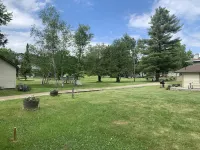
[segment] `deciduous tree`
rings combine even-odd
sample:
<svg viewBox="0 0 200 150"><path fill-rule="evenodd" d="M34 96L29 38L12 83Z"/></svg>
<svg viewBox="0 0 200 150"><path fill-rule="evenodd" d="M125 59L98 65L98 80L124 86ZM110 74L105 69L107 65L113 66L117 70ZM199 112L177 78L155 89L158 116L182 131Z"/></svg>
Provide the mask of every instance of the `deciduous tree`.
<svg viewBox="0 0 200 150"><path fill-rule="evenodd" d="M0 26L4 26L8 24L12 19L12 13L9 13L6 8L6 7L2 2L1 0L0 3ZM4 48L5 44L7 44L8 41L5 35L5 34L2 33L0 29L0 44L1 48L3 46Z"/></svg>
<svg viewBox="0 0 200 150"><path fill-rule="evenodd" d="M84 67L83 62L83 55L85 51L86 46L88 45L93 37L93 35L90 31L90 27L85 25L80 24L78 28L75 33L74 38L75 43L76 47L76 50L75 51L78 62L77 64L75 76L75 77L77 81L78 77L83 76Z"/></svg>

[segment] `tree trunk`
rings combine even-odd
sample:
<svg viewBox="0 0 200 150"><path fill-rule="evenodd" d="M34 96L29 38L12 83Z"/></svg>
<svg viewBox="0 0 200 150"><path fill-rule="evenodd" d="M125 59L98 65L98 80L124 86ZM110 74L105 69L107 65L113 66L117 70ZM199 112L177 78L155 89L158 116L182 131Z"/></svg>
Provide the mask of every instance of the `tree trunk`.
<svg viewBox="0 0 200 150"><path fill-rule="evenodd" d="M45 75L43 75L42 82L41 84L44 85L45 79Z"/></svg>
<svg viewBox="0 0 200 150"><path fill-rule="evenodd" d="M98 82L103 82L101 80L101 76L99 74L98 76Z"/></svg>
<svg viewBox="0 0 200 150"><path fill-rule="evenodd" d="M47 75L46 80L46 84L49 84L49 77Z"/></svg>
<svg viewBox="0 0 200 150"><path fill-rule="evenodd" d="M25 76L25 80L27 80L27 76L25 74L24 78Z"/></svg>
<svg viewBox="0 0 200 150"><path fill-rule="evenodd" d="M156 71L156 81L159 81L160 76L160 72Z"/></svg>
<svg viewBox="0 0 200 150"><path fill-rule="evenodd" d="M116 77L116 82L118 82L119 84L120 80L120 77L118 77L120 76Z"/></svg>
<svg viewBox="0 0 200 150"><path fill-rule="evenodd" d="M54 77L56 82L57 88L58 86L58 82L57 78L56 67L53 55L52 57L52 61L54 73Z"/></svg>

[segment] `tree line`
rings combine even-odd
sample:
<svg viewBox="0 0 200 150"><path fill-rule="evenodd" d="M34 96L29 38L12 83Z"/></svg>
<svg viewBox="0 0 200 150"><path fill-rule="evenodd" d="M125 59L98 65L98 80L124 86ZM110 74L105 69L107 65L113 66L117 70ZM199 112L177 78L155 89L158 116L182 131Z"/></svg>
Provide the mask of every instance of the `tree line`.
<svg viewBox="0 0 200 150"><path fill-rule="evenodd" d="M174 70L179 69L188 65L187 61L192 57L192 50L186 51L186 46L181 43L181 38L175 38L175 34L181 30L182 26L179 19L175 15L171 15L169 11L165 8L160 7L156 9L155 14L151 17L150 26L148 30L149 39L140 39L136 40L127 34L125 34L120 38L113 41L110 45L100 44L93 46L90 43L95 34L92 34L88 25L80 24L74 32L71 26L63 20L61 18L59 13L54 6L48 6L41 11L40 10L39 17L43 24L42 28L33 25L31 29L30 36L34 38L35 44L27 44L25 53L17 53L10 49L4 47L7 42L8 42L4 34L0 33L0 55L2 55L16 64L20 66L19 73L22 76L26 79L27 75L33 73L43 78L41 83L46 84L48 82L49 77L54 77L56 81L63 77L66 74L74 77L76 81L85 75L97 75L100 83L102 76L108 76L116 78L116 82L120 82L121 77L136 77L136 74L144 73L148 76L155 76L158 82L160 76ZM12 18L12 13L7 12L6 7L0 2L0 9L2 13L0 15L0 26L8 24Z"/></svg>

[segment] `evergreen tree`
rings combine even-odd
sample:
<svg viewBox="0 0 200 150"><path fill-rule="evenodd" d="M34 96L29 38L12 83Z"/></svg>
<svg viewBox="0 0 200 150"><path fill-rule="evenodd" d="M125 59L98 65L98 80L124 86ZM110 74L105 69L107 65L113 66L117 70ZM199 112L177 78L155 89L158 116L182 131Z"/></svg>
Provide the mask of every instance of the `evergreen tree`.
<svg viewBox="0 0 200 150"><path fill-rule="evenodd" d="M31 72L31 66L30 57L29 50L29 46L27 43L26 49L26 53L25 51L24 56L22 61L20 71L22 76L23 75L25 77L25 81L27 78L27 74L30 74Z"/></svg>
<svg viewBox="0 0 200 150"><path fill-rule="evenodd" d="M142 60L142 64L144 69L144 72L152 73L156 75L156 79L158 82L161 73L165 73L176 68L177 66L177 54L178 54L175 48L177 43L180 42L180 38L172 38L177 32L181 30L181 26L179 21L175 15L171 15L169 11L165 8L159 7L158 9L157 7L155 14L151 17L150 28L148 33L150 37L148 41L148 49L143 53L145 54Z"/></svg>

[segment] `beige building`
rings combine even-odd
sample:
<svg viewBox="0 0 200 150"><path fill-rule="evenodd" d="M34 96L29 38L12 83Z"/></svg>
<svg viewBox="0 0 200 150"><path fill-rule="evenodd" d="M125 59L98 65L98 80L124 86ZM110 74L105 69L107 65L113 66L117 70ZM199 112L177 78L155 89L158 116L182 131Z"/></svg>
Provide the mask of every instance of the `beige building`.
<svg viewBox="0 0 200 150"><path fill-rule="evenodd" d="M177 73L181 73L182 75L182 87L187 88L200 88L200 59L199 54L196 54L192 60L188 61L189 62L193 63L193 65L188 66L177 71L175 72Z"/></svg>
<svg viewBox="0 0 200 150"><path fill-rule="evenodd" d="M10 61L8 60L4 57L0 55L0 86L1 90L3 88L15 88L16 86L16 70L17 66Z"/></svg>
<svg viewBox="0 0 200 150"><path fill-rule="evenodd" d="M181 69L175 72L180 73L182 74L182 87L187 88L200 88L200 64L196 64L189 66Z"/></svg>

